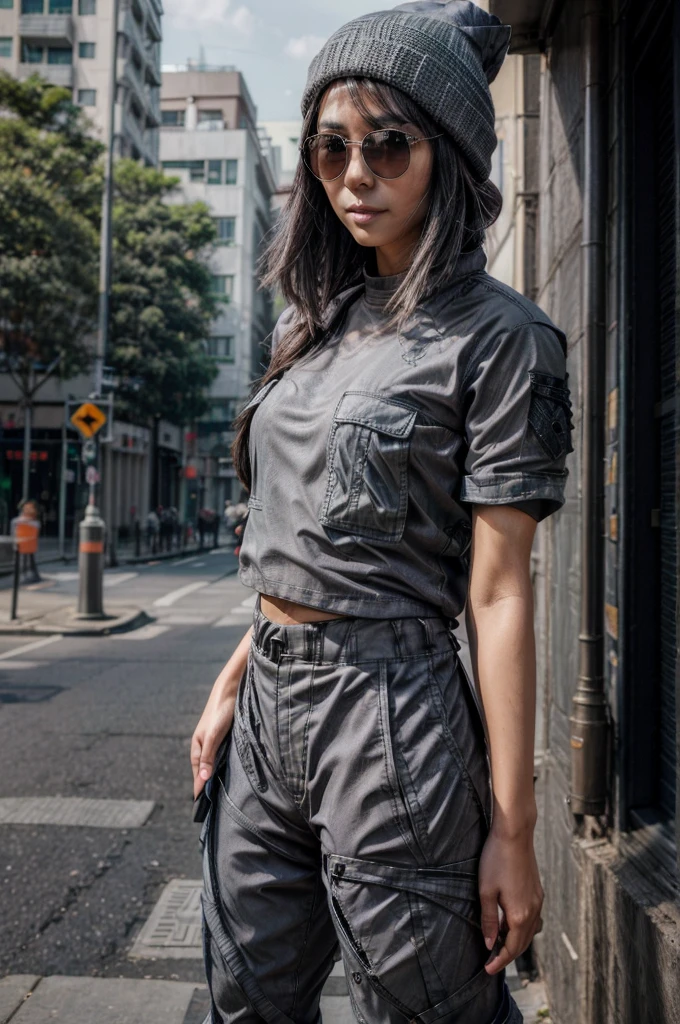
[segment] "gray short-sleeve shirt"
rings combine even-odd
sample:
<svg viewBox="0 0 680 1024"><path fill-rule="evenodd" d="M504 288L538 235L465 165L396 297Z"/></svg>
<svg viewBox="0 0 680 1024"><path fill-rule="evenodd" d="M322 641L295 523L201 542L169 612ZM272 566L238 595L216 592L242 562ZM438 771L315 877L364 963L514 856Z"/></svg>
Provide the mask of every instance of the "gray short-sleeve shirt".
<svg viewBox="0 0 680 1024"><path fill-rule="evenodd" d="M319 346L253 396L250 447L253 481L240 556L240 579L257 591L337 613L369 617L459 615L466 601L472 504L512 504L540 520L563 505L567 453L572 450L565 336L536 305L486 274L482 248L461 257L451 282L423 304L400 332L386 329L385 305L402 276L379 278L364 271L364 283L341 294L328 312L329 328ZM289 306L276 325L274 343L284 334L295 312Z"/></svg>

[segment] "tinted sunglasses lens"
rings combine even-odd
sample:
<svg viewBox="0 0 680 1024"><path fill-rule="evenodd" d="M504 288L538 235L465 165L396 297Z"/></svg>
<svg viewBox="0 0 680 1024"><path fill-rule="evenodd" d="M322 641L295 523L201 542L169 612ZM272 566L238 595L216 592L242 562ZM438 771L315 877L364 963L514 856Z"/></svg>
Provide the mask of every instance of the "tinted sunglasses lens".
<svg viewBox="0 0 680 1024"><path fill-rule="evenodd" d="M362 151L364 160L373 173L382 178L389 179L399 177L408 169L410 162L410 148L406 134L397 130L382 130L371 133L363 140Z"/></svg>
<svg viewBox="0 0 680 1024"><path fill-rule="evenodd" d="M339 136L326 134L314 136L308 139L305 145L305 156L307 165L315 176L323 180L332 180L342 174L347 162L347 151L344 140Z"/></svg>

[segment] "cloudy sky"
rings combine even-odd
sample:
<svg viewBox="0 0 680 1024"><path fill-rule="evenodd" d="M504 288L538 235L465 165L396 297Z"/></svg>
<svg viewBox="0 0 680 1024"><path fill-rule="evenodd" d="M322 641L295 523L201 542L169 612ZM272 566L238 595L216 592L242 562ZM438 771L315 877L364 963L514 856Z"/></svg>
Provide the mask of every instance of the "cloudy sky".
<svg viewBox="0 0 680 1024"><path fill-rule="evenodd" d="M189 58L198 60L202 50L206 64L234 65L243 72L261 120L298 118L300 97L305 81L309 61L332 32L351 18L376 10L387 9L395 5L398 0L245 0L164 0L162 60L164 64L183 64Z"/></svg>

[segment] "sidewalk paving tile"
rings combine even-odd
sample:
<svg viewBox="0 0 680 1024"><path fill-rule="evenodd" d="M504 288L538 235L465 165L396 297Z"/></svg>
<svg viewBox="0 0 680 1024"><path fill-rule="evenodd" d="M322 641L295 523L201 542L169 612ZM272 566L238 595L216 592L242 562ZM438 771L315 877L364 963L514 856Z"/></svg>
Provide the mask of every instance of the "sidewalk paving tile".
<svg viewBox="0 0 680 1024"><path fill-rule="evenodd" d="M143 801L67 797L22 797L0 798L0 825L19 824L114 828L128 829L142 827L151 815L155 803L149 799Z"/></svg>
<svg viewBox="0 0 680 1024"><path fill-rule="evenodd" d="M21 1005L39 981L39 976L29 975L16 975L6 977L0 980L0 1024L5 1024Z"/></svg>
<svg viewBox="0 0 680 1024"><path fill-rule="evenodd" d="M56 1020L67 1024L130 1024L183 1024L196 988L195 984L169 981L119 979L98 979L79 977L53 976L42 980L11 1020L11 1024L53 1024Z"/></svg>

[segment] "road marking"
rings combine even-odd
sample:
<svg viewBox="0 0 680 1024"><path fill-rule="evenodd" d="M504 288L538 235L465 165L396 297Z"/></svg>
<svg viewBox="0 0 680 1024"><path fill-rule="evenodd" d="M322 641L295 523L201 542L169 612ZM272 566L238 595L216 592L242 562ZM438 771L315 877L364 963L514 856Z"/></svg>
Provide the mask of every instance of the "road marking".
<svg viewBox="0 0 680 1024"><path fill-rule="evenodd" d="M24 645L7 652L0 654L0 660L9 660L21 654L47 646L63 639L63 635L58 634Z"/></svg>
<svg viewBox="0 0 680 1024"><path fill-rule="evenodd" d="M35 668L40 666L42 663L27 661L7 661L0 664L0 672L4 671L19 670L26 670Z"/></svg>
<svg viewBox="0 0 680 1024"><path fill-rule="evenodd" d="M215 548L209 552L210 556L227 554L228 553L225 549Z"/></svg>
<svg viewBox="0 0 680 1024"><path fill-rule="evenodd" d="M204 562L196 562L195 565L197 568L199 567L203 567L207 564Z"/></svg>
<svg viewBox="0 0 680 1024"><path fill-rule="evenodd" d="M170 629L170 625L165 625L149 624L138 629L125 632L116 633L113 635L115 639L124 640L144 641L153 639L161 635Z"/></svg>
<svg viewBox="0 0 680 1024"><path fill-rule="evenodd" d="M213 623L213 628L223 628L239 624L243 624L243 618L230 615L227 615Z"/></svg>
<svg viewBox="0 0 680 1024"><path fill-rule="evenodd" d="M208 581L201 581L189 584L170 592L154 601L154 606L159 607L167 607L171 606L184 597L204 587L208 586Z"/></svg>
<svg viewBox="0 0 680 1024"><path fill-rule="evenodd" d="M129 581L139 576L139 572L132 572L128 573L121 573L110 575L105 575L103 581L104 587L112 587Z"/></svg>
<svg viewBox="0 0 680 1024"><path fill-rule="evenodd" d="M200 959L202 955L200 895L203 883L199 880L173 879L166 886L138 936L129 954L130 958Z"/></svg>
<svg viewBox="0 0 680 1024"><path fill-rule="evenodd" d="M144 825L153 811L155 801L113 800L85 798L33 797L0 798L0 825L7 824L55 825L68 826L116 828L136 828Z"/></svg>
<svg viewBox="0 0 680 1024"><path fill-rule="evenodd" d="M191 557L185 558L174 561L170 563L172 567L189 564L197 560L197 556L193 556Z"/></svg>
<svg viewBox="0 0 680 1024"><path fill-rule="evenodd" d="M47 579L59 582L68 582L77 580L79 577L79 572L73 572L63 571L65 572L47 573L42 573Z"/></svg>
<svg viewBox="0 0 680 1024"><path fill-rule="evenodd" d="M185 615L177 614L165 616L162 616L162 622L170 626L176 626L180 625L184 626L195 625L206 625L206 619L205 615L193 615L189 614Z"/></svg>

